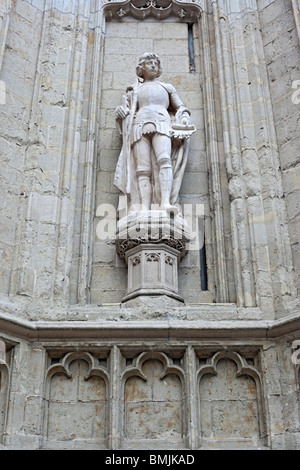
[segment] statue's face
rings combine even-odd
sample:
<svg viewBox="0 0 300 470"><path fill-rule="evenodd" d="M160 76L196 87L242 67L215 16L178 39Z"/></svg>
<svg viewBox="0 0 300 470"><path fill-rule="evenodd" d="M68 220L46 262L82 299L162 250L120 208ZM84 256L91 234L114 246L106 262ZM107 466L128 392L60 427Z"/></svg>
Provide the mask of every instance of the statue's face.
<svg viewBox="0 0 300 470"><path fill-rule="evenodd" d="M145 60L143 68L143 74L144 80L152 80L156 78L159 72L159 68L157 60L154 58L149 58Z"/></svg>

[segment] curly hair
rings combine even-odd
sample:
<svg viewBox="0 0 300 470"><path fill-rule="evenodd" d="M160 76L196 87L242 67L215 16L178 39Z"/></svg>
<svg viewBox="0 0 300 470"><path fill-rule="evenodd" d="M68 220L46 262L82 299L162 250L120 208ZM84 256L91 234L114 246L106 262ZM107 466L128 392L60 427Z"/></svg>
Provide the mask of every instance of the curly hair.
<svg viewBox="0 0 300 470"><path fill-rule="evenodd" d="M156 59L158 66L158 73L157 77L159 77L162 73L163 71L161 66L161 62L159 56L154 53L146 52L140 58L138 64L136 68L136 73L139 78L143 78L143 70L146 60L151 59Z"/></svg>

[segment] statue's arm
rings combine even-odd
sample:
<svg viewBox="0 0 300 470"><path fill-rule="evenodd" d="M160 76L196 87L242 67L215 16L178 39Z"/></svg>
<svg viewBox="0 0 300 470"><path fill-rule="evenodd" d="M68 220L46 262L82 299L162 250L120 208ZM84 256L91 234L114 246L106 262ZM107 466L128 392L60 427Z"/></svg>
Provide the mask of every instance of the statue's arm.
<svg viewBox="0 0 300 470"><path fill-rule="evenodd" d="M115 111L116 126L118 131L122 136L122 124L124 119L129 115L130 111L130 95L132 92L132 87L128 87L125 95L123 95L122 101L122 105L118 106Z"/></svg>
<svg viewBox="0 0 300 470"><path fill-rule="evenodd" d="M172 107L176 112L175 118L178 123L187 124L188 124L190 115L191 113L189 109L184 104L180 98L174 86L169 84L167 85L170 98L170 102Z"/></svg>

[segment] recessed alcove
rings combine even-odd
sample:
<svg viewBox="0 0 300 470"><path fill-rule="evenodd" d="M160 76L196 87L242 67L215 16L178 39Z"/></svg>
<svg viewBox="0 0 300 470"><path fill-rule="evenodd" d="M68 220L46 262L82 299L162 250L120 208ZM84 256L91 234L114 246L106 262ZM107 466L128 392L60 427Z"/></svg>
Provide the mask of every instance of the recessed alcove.
<svg viewBox="0 0 300 470"><path fill-rule="evenodd" d="M228 193L225 169L221 158L217 168L211 161L211 139L207 117L214 119L216 128L218 118L210 115L208 100L215 99L207 94L206 85L208 70L202 68L207 60L208 49L204 50L204 38L208 33L207 26L201 18L202 6L190 3L164 2L146 6L141 2L125 2L121 5L111 4L104 8L103 36L101 51L101 75L99 81L98 140L96 148L96 163L90 177L94 180L94 199L92 206L96 215L91 225L89 253L86 260L79 258L79 279L81 275L80 267L87 263L87 287L84 296L89 304L119 303L125 297L127 283L127 267L116 253L114 236L100 239L97 235L97 226L117 216L120 192L113 184L114 173L121 147L121 140L115 125L115 109L122 101L126 88L136 80L135 70L140 55L147 51L158 53L161 59L163 74L160 79L175 86L180 97L191 110L191 121L198 130L191 138L189 156L180 192L180 203L193 211L193 229L198 241L197 247L192 246L180 264L178 276L179 294L187 304L194 304L235 301L235 294L232 281L233 273L231 264L230 225L226 213L228 209ZM218 197L222 198L223 238L217 247L215 220L212 216L212 179L225 182ZM71 303L78 303L78 292L72 280ZM96 210L109 204L113 208L110 214L106 211ZM228 272L225 280L222 273L221 264ZM78 279L76 268L72 275L75 283ZM216 98L215 107L219 106Z"/></svg>

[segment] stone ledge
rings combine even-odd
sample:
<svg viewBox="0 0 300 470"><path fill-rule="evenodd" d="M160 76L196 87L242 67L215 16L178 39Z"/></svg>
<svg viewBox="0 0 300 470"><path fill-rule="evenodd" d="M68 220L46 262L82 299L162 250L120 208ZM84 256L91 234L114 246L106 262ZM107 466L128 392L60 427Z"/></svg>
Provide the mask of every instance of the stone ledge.
<svg viewBox="0 0 300 470"><path fill-rule="evenodd" d="M74 341L95 340L103 341L128 340L134 341L138 340L189 341L210 339L221 340L239 339L256 340L275 340L287 335L300 334L300 313L294 314L284 319L273 321L248 321L244 320L216 321L199 320L195 321L170 320L110 321L30 321L18 318L8 313L0 313L0 331L15 338L26 339L32 341L55 341L70 340Z"/></svg>

